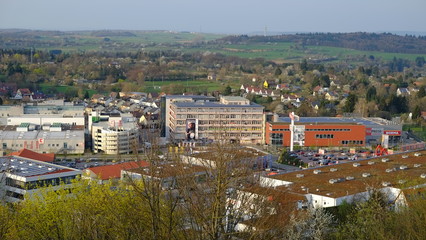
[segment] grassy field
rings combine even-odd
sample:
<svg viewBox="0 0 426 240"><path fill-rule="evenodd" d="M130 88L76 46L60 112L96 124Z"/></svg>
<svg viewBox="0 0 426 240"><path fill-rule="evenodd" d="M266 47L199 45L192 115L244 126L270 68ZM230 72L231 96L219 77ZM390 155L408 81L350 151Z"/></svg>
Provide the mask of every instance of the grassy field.
<svg viewBox="0 0 426 240"><path fill-rule="evenodd" d="M46 83L42 83L38 85L38 86L43 93L51 93L52 91L65 94L67 91L74 90L78 92L78 87L72 86L63 85L57 86L50 84ZM98 93L98 91L91 89L87 89L88 92L90 97L94 94Z"/></svg>
<svg viewBox="0 0 426 240"><path fill-rule="evenodd" d="M144 85L144 91L149 92L161 92L165 91L174 90L172 88L183 90L186 92L201 92L206 91L210 92L224 89L228 84L228 83L224 83L216 81L206 80L187 80L183 81L146 81ZM239 86L234 83L229 83L232 88L239 88Z"/></svg>
<svg viewBox="0 0 426 240"><path fill-rule="evenodd" d="M426 141L426 126L410 125L406 124L408 125L403 125L403 131L406 131L411 130L413 133L414 134L420 138L424 141Z"/></svg>
<svg viewBox="0 0 426 240"><path fill-rule="evenodd" d="M376 58L380 58L384 60L392 60L394 57L399 58L408 59L414 61L416 57L422 56L426 58L426 55L418 54L385 53L379 52L360 51L351 49L334 47L318 46L311 46L299 47L292 43L255 43L248 45L230 45L213 47L205 49L214 52L219 52L223 54L247 58L264 58L270 60L278 60L282 59L290 61L299 61L304 58L316 59L323 60L332 58L338 60L342 60L352 56L368 56L372 55Z"/></svg>

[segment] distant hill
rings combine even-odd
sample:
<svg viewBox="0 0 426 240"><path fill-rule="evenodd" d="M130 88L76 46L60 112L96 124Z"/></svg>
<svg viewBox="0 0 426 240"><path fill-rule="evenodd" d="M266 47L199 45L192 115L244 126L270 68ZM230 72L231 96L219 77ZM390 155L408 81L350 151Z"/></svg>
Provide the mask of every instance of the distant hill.
<svg viewBox="0 0 426 240"><path fill-rule="evenodd" d="M100 37L135 37L137 36L133 33L128 31L115 31L104 30L100 31L95 31L91 32L91 36Z"/></svg>
<svg viewBox="0 0 426 240"><path fill-rule="evenodd" d="M426 54L426 36L417 36L409 35L403 36L387 33L383 33L379 34L375 33L355 32L357 33L314 33L290 34L271 36L250 36L246 35L232 36L228 36L215 41L217 42L237 44L263 42L289 42L298 44L302 46L324 46L346 48L364 51L374 51L394 53L421 54Z"/></svg>

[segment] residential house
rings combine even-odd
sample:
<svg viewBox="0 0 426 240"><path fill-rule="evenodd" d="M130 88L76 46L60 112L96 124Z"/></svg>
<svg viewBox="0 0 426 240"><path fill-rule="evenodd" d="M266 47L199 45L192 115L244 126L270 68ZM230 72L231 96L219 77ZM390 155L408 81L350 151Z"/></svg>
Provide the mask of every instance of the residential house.
<svg viewBox="0 0 426 240"><path fill-rule="evenodd" d="M335 92L328 92L325 94L325 98L330 101L335 101L339 99L339 95Z"/></svg>
<svg viewBox="0 0 426 240"><path fill-rule="evenodd" d="M32 101L32 92L27 88L21 88L23 89L18 89L16 93L12 99L20 100L25 101Z"/></svg>
<svg viewBox="0 0 426 240"><path fill-rule="evenodd" d="M406 88L398 88L397 91L397 96L408 96L410 95L410 91Z"/></svg>

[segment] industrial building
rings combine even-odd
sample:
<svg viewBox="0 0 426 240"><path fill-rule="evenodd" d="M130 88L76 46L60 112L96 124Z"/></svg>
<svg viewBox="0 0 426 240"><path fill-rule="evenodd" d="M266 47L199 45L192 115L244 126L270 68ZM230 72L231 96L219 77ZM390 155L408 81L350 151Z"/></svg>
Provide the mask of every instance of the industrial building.
<svg viewBox="0 0 426 240"><path fill-rule="evenodd" d="M59 188L62 183L62 187L71 187L72 181L81 175L81 171L76 169L53 164L45 162L17 156L8 156L6 157L0 157L0 198L8 202L15 202L30 198L39 192L41 187L53 186L53 190Z"/></svg>
<svg viewBox="0 0 426 240"><path fill-rule="evenodd" d="M324 208L338 206L345 202L350 203L356 201L364 201L368 199L373 190L381 191L394 206L396 208L406 205L408 195L417 193L416 189L423 191L426 183L426 167L424 163L426 159L425 151L413 152L363 160L356 161L294 172L274 175L269 177L261 177L261 184L265 187L271 187L284 193L297 194L305 197L304 201L298 202L300 208L309 206Z"/></svg>
<svg viewBox="0 0 426 240"><path fill-rule="evenodd" d="M359 118L337 117L301 117L298 121L294 122L294 145L304 147L359 147L363 146L383 143L389 147L400 143L402 132L402 125L380 118ZM265 136L265 143L274 146L290 146L291 133L290 129L291 121L290 117L280 117L266 123Z"/></svg>
<svg viewBox="0 0 426 240"><path fill-rule="evenodd" d="M17 151L26 148L39 153L76 154L83 154L85 149L84 126L84 106L55 101L51 103L59 105L31 105L9 106L0 106L0 113L2 117L0 117L0 145L4 155L12 151Z"/></svg>
<svg viewBox="0 0 426 240"><path fill-rule="evenodd" d="M205 101L174 101L169 104L166 110L166 130L172 142L176 143L197 142L215 140L224 140L232 142L238 142L242 144L254 144L263 142L264 116L263 111L264 107L260 105L252 103L248 100L242 97L222 96L219 102Z"/></svg>

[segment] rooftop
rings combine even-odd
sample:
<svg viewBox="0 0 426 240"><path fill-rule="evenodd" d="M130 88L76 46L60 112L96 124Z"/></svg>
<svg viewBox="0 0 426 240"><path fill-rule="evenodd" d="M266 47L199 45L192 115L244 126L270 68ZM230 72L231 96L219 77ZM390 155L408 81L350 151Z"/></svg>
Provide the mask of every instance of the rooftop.
<svg viewBox="0 0 426 240"><path fill-rule="evenodd" d="M377 126L386 124L387 122L388 121L383 121L383 119L369 118L354 118L334 117L300 117L299 121L295 122L295 124L306 124L310 123L321 124L350 124L371 125L377 125ZM291 120L289 117L280 117L276 123L286 123L290 124Z"/></svg>
<svg viewBox="0 0 426 240"><path fill-rule="evenodd" d="M19 132L8 129L4 129L6 130L0 130L0 140L16 140L20 139L25 140L32 140L41 139L41 138L45 140L64 139L80 139L84 138L84 130L70 130L58 132L48 131L37 131Z"/></svg>
<svg viewBox="0 0 426 240"><path fill-rule="evenodd" d="M295 193L305 194L309 193L329 196L335 198L351 195L362 192L365 192L367 187L374 187L378 188L387 187L405 188L426 183L426 151L421 152L393 155L333 165L276 175L270 178L286 181L293 183L287 187L283 186L279 187Z"/></svg>
<svg viewBox="0 0 426 240"><path fill-rule="evenodd" d="M218 150L219 149L213 148L211 149L206 151L200 152L195 153L191 155L192 157L204 159L213 161L224 154L229 154L227 155L232 156L233 159L238 159L257 158L265 156L266 156L266 154L250 148L243 148L237 149L233 148L225 149L220 149L222 150L220 154L216 158L216 154Z"/></svg>
<svg viewBox="0 0 426 240"><path fill-rule="evenodd" d="M21 157L15 156L8 156L6 157L0 157L0 172L7 172L18 176L27 178L30 177L46 175L59 173L64 172L74 172L79 175L80 171L75 169L53 164Z"/></svg>
<svg viewBox="0 0 426 240"><path fill-rule="evenodd" d="M150 164L144 161L140 161L138 162L127 162L111 165L100 166L89 168L84 171L88 170L93 172L96 175L102 180L107 180L116 178L120 178L121 172L121 170L136 169L134 168L146 167Z"/></svg>
<svg viewBox="0 0 426 240"><path fill-rule="evenodd" d="M35 160L46 162L53 162L55 157L55 154L53 153L47 153L43 154L32 151L24 148L25 149L23 149L19 151L10 153L8 156L16 156L23 157Z"/></svg>
<svg viewBox="0 0 426 240"><path fill-rule="evenodd" d="M195 107L200 108L198 107L209 108L255 108L261 108L263 109L264 107L258 104L252 103L248 104L250 105L224 104L216 102L174 102L173 104L178 107L188 108Z"/></svg>
<svg viewBox="0 0 426 240"><path fill-rule="evenodd" d="M166 178L180 176L189 175L189 174L205 172L207 170L203 167L195 165L183 164L176 164L170 163L172 164L163 164L154 166L154 165L141 168L133 169L127 171L137 173L147 176L152 176L158 178Z"/></svg>

